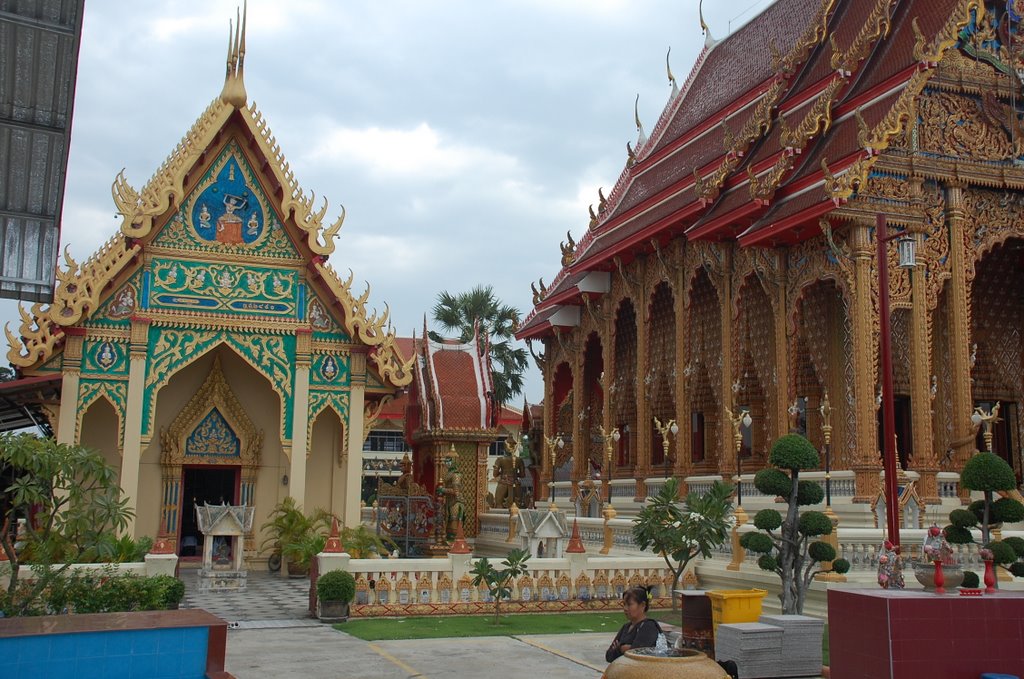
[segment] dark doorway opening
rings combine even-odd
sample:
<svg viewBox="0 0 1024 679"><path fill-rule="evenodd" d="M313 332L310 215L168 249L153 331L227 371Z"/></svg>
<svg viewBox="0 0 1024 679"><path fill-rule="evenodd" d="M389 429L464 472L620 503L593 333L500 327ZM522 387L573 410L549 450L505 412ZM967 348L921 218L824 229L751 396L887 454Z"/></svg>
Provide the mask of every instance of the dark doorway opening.
<svg viewBox="0 0 1024 679"><path fill-rule="evenodd" d="M203 546L203 536L198 527L194 505L203 503L218 504L237 504L240 474L240 467L205 467L187 467L183 469L182 492L181 530L179 542L179 555L183 557L201 557Z"/></svg>
<svg viewBox="0 0 1024 679"><path fill-rule="evenodd" d="M894 412L897 454L899 467L904 470L908 469L909 460L913 458L912 419L911 402L910 396L900 395L894 395ZM877 413L877 437L880 455L884 456L884 429L882 408L879 406Z"/></svg>

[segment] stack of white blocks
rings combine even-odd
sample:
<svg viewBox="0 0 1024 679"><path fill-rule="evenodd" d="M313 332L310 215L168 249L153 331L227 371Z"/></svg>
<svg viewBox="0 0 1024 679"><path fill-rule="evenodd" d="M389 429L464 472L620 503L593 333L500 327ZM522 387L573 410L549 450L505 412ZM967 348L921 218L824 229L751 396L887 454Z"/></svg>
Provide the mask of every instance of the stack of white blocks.
<svg viewBox="0 0 1024 679"><path fill-rule="evenodd" d="M774 625L759 623L743 623L719 624L715 641L715 652L717 661L732 660L737 664L740 679L748 679L780 676L782 664L783 629Z"/></svg>
<svg viewBox="0 0 1024 679"><path fill-rule="evenodd" d="M762 615L757 623L720 624L717 630L715 644L716 660L732 660L736 662L741 679L755 679L781 677L816 677L820 675L822 664L822 638L824 621L814 617L799 615Z"/></svg>
<svg viewBox="0 0 1024 679"><path fill-rule="evenodd" d="M818 618L800 615L762 615L758 620L763 623L777 626L783 629L782 657L786 660L778 677L792 677L819 676L822 665L822 640L824 621Z"/></svg>

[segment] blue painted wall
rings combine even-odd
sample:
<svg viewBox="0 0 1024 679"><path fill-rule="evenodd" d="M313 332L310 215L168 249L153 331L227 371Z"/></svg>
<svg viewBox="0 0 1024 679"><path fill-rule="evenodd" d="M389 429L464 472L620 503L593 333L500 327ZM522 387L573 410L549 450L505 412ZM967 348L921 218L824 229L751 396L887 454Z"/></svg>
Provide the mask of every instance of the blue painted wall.
<svg viewBox="0 0 1024 679"><path fill-rule="evenodd" d="M91 632L5 638L0 639L0 658L4 659L4 676L19 679L104 679L114 677L129 679L204 679L207 659L208 627L190 627L104 632Z"/></svg>

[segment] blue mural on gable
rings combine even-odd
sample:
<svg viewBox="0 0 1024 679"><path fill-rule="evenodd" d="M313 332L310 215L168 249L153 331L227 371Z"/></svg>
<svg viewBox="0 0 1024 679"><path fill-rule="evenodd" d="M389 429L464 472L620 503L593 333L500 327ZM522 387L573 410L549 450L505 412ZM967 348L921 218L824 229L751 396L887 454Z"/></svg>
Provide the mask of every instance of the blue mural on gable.
<svg viewBox="0 0 1024 679"><path fill-rule="evenodd" d="M213 408L189 436L186 442L185 451L185 457L240 457L240 442L237 436L217 408Z"/></svg>
<svg viewBox="0 0 1024 679"><path fill-rule="evenodd" d="M191 222L194 230L204 241L226 245L248 245L257 242L263 234L267 216L260 201L250 186L252 180L243 169L236 154L232 152L227 154L220 164L213 169L199 195L193 199L191 206Z"/></svg>

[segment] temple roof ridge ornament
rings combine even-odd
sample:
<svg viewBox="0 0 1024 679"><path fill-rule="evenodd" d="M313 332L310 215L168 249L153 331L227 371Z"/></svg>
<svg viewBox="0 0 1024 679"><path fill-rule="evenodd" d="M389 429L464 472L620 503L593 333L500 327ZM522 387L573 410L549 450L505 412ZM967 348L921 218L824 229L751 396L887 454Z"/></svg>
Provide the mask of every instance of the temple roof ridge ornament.
<svg viewBox="0 0 1024 679"><path fill-rule="evenodd" d="M698 3L698 12L701 30L705 37L705 44L704 42L705 49L709 49L719 42L713 36L708 25L704 19L702 7L703 5L703 0Z"/></svg>
<svg viewBox="0 0 1024 679"><path fill-rule="evenodd" d="M229 19L228 48L225 81L220 97L223 102L232 106L236 109L240 109L246 106L247 98L243 77L244 73L245 37L247 10L247 0L243 4L243 9L240 16L236 13L236 21L233 27Z"/></svg>

